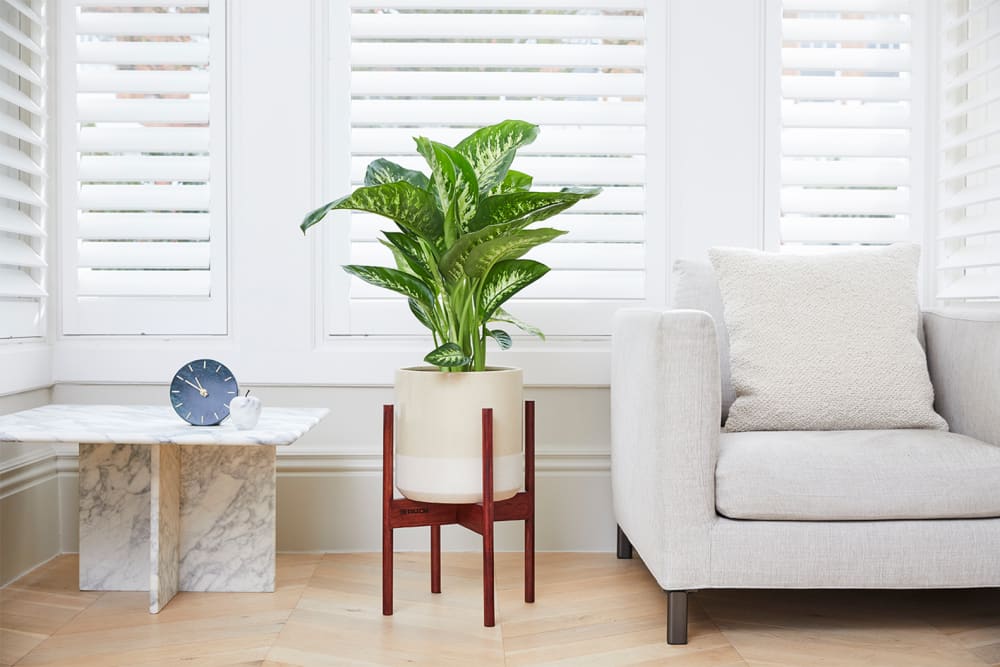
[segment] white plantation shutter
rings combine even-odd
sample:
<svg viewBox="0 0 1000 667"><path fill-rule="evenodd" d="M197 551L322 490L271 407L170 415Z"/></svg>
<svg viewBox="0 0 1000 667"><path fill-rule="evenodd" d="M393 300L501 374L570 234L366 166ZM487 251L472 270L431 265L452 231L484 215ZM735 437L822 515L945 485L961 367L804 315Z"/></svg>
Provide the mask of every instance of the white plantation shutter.
<svg viewBox="0 0 1000 667"><path fill-rule="evenodd" d="M917 8L908 0L783 0L782 57L780 238L784 250L850 244L879 244L916 238L911 190L915 181L913 156L919 148L913 102L913 12Z"/></svg>
<svg viewBox="0 0 1000 667"><path fill-rule="evenodd" d="M1000 2L958 0L945 3L942 39L942 143L940 207L938 222L938 298L952 302L1000 301L1000 112Z"/></svg>
<svg viewBox="0 0 1000 667"><path fill-rule="evenodd" d="M63 207L65 225L64 334L220 334L226 331L226 291L225 2L221 0L190 0L166 2L143 0L77 0L63 4L63 25L69 26L61 58L64 90Z"/></svg>
<svg viewBox="0 0 1000 667"><path fill-rule="evenodd" d="M346 156L331 166L333 194L340 195L362 183L367 164L380 156L425 172L429 171L410 137L422 135L452 145L479 127L506 119L521 119L541 125L540 138L520 151L512 167L534 176L534 190L556 190L564 186L602 186L604 193L534 227L551 226L570 233L526 255L549 265L554 270L509 302L509 311L553 335L602 335L610 332L611 315L617 308L648 299L653 288L647 274L647 155L647 48L649 24L643 0L565 2L561 0L481 3L446 0L381 2L357 0L339 3L332 22L334 41L342 46L331 50L333 97L332 153ZM425 332L410 314L405 299L340 274L339 265L349 263L394 265L390 252L377 242L379 229L394 229L393 223L374 215L346 213L326 226L332 241L334 294L327 329L334 334L416 334Z"/></svg>
<svg viewBox="0 0 1000 667"><path fill-rule="evenodd" d="M5 2L0 9L0 338L22 338L44 336L45 262L45 190L46 170L45 153L46 93L45 62L46 52L44 2L40 0Z"/></svg>

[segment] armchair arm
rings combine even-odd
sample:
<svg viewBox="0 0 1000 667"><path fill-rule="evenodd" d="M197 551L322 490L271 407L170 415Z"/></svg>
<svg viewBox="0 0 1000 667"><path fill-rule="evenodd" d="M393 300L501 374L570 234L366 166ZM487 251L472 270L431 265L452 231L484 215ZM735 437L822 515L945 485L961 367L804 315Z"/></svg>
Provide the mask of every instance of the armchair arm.
<svg viewBox="0 0 1000 667"><path fill-rule="evenodd" d="M952 431L1000 446L1000 312L972 310L932 310L924 312L924 328L930 377L935 391L935 408L947 421Z"/></svg>
<svg viewBox="0 0 1000 667"><path fill-rule="evenodd" d="M662 588L669 590L687 590L706 586L709 580L710 532L715 519L715 468L718 454L721 402L720 368L715 326L710 315L702 311L682 310L625 309L616 314L612 342L611 416L612 434L611 463L614 511L618 522Z"/></svg>

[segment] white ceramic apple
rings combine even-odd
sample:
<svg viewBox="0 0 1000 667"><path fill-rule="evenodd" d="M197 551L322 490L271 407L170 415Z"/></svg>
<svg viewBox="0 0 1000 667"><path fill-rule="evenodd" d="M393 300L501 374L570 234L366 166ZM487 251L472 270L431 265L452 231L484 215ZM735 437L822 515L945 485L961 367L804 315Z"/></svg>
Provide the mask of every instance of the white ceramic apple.
<svg viewBox="0 0 1000 667"><path fill-rule="evenodd" d="M238 430L248 430L255 427L260 417L262 409L262 402L257 397L249 396L249 390L245 396L238 396L231 399L229 406L231 419Z"/></svg>

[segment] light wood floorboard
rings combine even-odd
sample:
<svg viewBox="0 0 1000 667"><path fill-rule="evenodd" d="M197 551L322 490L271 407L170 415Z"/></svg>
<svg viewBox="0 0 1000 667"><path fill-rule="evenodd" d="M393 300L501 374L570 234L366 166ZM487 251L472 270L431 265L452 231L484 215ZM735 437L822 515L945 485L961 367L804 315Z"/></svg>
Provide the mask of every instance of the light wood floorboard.
<svg viewBox="0 0 1000 667"><path fill-rule="evenodd" d="M76 588L77 558L70 555L56 558L0 591L0 667L37 665L150 667L163 665L366 666L406 664L479 667L663 665L669 667L803 667L812 666L1000 667L1000 590L906 591L704 591L690 597L690 644L672 647L665 644L665 597L639 560L620 561L607 554L538 554L536 604L524 604L520 554L497 555L497 628L482 627L481 558L478 554L443 554L443 594L431 595L426 554L396 554L394 617L381 616L381 570L379 554L279 555L275 594L180 593L158 616L146 613L148 594L79 592Z"/></svg>

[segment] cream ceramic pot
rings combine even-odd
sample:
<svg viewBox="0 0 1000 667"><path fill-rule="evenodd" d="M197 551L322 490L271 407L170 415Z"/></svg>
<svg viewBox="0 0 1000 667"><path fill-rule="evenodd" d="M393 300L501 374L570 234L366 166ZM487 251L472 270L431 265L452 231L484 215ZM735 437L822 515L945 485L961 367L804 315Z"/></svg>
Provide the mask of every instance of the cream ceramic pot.
<svg viewBox="0 0 1000 667"><path fill-rule="evenodd" d="M395 467L397 488L407 498L420 501L446 503L472 503L482 501L482 408L493 408L494 484L494 500L504 500L516 494L523 484L522 436L523 430L523 382L521 369L494 367L481 372L442 372L432 367L400 368L396 373L395 436L396 448Z"/></svg>

